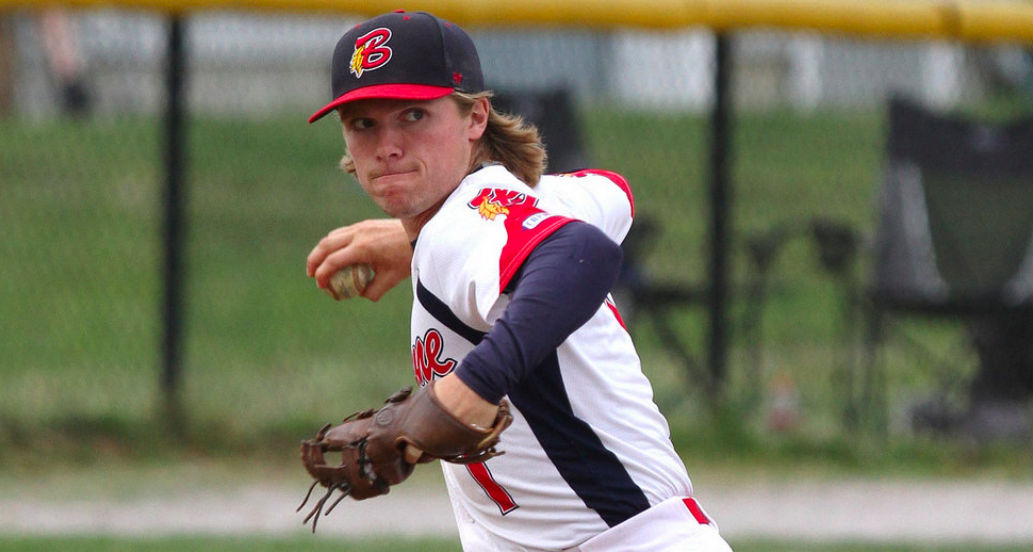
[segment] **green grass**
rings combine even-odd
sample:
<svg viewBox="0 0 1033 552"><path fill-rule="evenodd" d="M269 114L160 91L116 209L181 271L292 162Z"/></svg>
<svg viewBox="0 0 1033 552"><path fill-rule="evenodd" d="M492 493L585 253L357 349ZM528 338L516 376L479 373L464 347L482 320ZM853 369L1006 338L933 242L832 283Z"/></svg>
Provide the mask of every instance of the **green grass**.
<svg viewBox="0 0 1033 552"><path fill-rule="evenodd" d="M322 551L351 552L454 552L459 550L458 543L449 540L433 539L364 539L358 540L326 536L306 537L278 538L185 537L163 538L57 537L0 537L0 552L50 552L65 551L88 552L184 552L218 550L224 552L283 552L301 550L316 552ZM738 552L1019 552L1028 550L1029 545L996 545L977 543L967 543L936 545L896 544L871 544L824 542L752 541L733 541L729 544Z"/></svg>
<svg viewBox="0 0 1033 552"><path fill-rule="evenodd" d="M408 340L409 291L402 286L376 304L363 301L333 303L304 276L304 258L319 238L334 227L381 214L335 166L344 149L336 124L305 125L303 113L260 120L195 118L189 124L184 370L180 395L187 418L186 435L171 438L164 433L159 389L161 218L160 121L139 118L43 123L0 120L0 260L0 465L32 460L18 450L70 453L77 457L164 454L170 448L216 454L251 452L253 444L295 442L323 423L367 406L412 380ZM882 128L880 112L798 114L773 112L746 114L735 120L733 270L737 290L752 276L742 244L754 234L783 224L798 232L779 255L771 280L770 299L761 321L763 362L756 364L752 344L735 333L728 383L731 410L718 416L702 407L708 397L642 318L629 320L643 360L683 454L702 458L732 456L778 463L816 455L844 468L910 462L937 471L950 459L964 458L975 471L994 466L1007 472L1027 458L1027 450L966 454L959 444L915 441L904 435L898 456L841 432L842 394L834 375L842 363L840 289L821 269L804 226L815 217L835 218L870 233L878 178ZM638 218L659 220L663 230L644 258L648 270L659 279L703 282L706 259L706 121L698 116L596 110L584 113L587 144L594 164L623 172L634 185ZM936 365L895 344L889 350L892 417L910 400L943 384ZM766 402L775 376L792 381L804 422L793 432L778 435L763 429ZM702 350L706 321L700 306L676 313L675 324L697 353ZM933 349L946 350L959 337L956 328L910 324ZM745 306L740 298L733 310L738 322Z"/></svg>

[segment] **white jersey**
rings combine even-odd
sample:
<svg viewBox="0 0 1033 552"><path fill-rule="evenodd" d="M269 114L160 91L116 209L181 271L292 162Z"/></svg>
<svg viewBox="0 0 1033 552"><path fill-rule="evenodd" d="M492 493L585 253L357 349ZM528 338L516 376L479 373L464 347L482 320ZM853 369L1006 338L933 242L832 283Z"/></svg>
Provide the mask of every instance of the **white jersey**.
<svg viewBox="0 0 1033 552"><path fill-rule="evenodd" d="M568 337L555 352L507 395L515 421L502 435L498 448L505 454L475 465L441 464L459 524L465 516L493 535L500 550L557 550L575 546L667 498L691 495L691 485L683 464L670 442L668 424L654 404L651 385L641 371L640 361L615 306L608 297L589 321ZM545 176L535 189L526 186L501 166L488 166L466 177L419 234L413 254L412 353L416 380L420 386L451 373L501 316L509 301L504 289L533 248L554 231L574 219L593 223L618 243L627 235L633 211L630 191L620 175L598 171Z"/></svg>

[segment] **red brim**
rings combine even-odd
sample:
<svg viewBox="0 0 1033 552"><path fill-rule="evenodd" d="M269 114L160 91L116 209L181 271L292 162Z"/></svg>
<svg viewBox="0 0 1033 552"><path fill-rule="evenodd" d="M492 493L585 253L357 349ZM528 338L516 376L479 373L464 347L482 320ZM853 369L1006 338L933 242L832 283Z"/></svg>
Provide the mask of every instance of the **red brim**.
<svg viewBox="0 0 1033 552"><path fill-rule="evenodd" d="M335 99L308 118L310 123L314 122L343 104L366 99L398 99L421 100L431 100L447 96L453 92L455 88L438 86L411 84L381 84L355 89Z"/></svg>

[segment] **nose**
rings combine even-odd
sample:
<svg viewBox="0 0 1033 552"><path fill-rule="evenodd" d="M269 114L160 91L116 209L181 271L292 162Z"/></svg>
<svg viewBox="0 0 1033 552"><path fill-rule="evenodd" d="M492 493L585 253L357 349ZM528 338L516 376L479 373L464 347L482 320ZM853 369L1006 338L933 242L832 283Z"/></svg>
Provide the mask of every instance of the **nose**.
<svg viewBox="0 0 1033 552"><path fill-rule="evenodd" d="M400 131L387 125L379 129L376 153L378 160L384 161L396 159L401 157L403 152L403 137Z"/></svg>

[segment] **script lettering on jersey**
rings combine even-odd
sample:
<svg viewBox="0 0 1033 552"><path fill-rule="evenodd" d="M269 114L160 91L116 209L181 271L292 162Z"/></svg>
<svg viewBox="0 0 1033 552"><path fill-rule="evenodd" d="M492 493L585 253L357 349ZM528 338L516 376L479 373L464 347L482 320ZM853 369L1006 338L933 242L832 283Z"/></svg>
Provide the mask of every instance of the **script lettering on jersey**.
<svg viewBox="0 0 1033 552"><path fill-rule="evenodd" d="M412 347L412 355L415 380L421 388L428 384L435 377L443 377L452 372L458 363L452 358L442 358L444 342L442 335L437 329L431 328L425 334L423 338L417 338L415 343Z"/></svg>
<svg viewBox="0 0 1033 552"><path fill-rule="evenodd" d="M492 188L486 188L481 190L475 198L468 203L469 207L478 211L483 219L493 221L499 215L509 215L511 207L528 206L533 206L537 203L537 199L524 193L512 190Z"/></svg>

